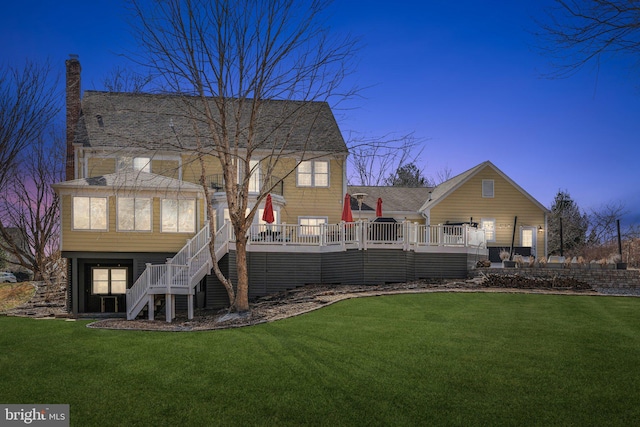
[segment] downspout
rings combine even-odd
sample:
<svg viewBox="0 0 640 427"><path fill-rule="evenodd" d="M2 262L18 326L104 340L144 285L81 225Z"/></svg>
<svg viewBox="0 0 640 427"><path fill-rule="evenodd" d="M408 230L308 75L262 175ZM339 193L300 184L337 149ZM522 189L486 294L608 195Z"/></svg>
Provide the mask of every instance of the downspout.
<svg viewBox="0 0 640 427"><path fill-rule="evenodd" d="M512 259L513 255L513 250L514 246L516 229L517 223L517 216L514 217L514 222L512 236L510 251L510 259Z"/></svg>

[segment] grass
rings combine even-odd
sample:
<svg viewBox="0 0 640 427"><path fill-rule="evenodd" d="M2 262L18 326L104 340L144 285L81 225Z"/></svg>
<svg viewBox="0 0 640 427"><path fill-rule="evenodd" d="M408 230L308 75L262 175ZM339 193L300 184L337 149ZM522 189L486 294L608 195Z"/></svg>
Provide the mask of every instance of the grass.
<svg viewBox="0 0 640 427"><path fill-rule="evenodd" d="M640 299L632 298L506 294L465 294L445 293L391 296L348 300L299 317L242 329L205 332L179 333L95 330L84 327L86 323L0 317L0 403L70 403L72 425L358 425L633 425L640 417L637 398L640 394Z"/></svg>
<svg viewBox="0 0 640 427"><path fill-rule="evenodd" d="M0 284L0 312L14 308L29 301L35 293L36 289L30 282L23 282L21 283L4 283Z"/></svg>

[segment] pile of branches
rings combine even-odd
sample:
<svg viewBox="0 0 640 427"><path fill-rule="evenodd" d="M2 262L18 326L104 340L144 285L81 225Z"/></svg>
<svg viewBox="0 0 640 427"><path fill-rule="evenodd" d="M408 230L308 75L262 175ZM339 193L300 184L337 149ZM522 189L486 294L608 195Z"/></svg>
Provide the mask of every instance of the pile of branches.
<svg viewBox="0 0 640 427"><path fill-rule="evenodd" d="M521 276L517 274L511 275L503 275L489 274L484 277L483 285L488 287L505 288L530 289L556 289L581 291L586 290L592 290L591 285L572 278L563 277L541 278Z"/></svg>

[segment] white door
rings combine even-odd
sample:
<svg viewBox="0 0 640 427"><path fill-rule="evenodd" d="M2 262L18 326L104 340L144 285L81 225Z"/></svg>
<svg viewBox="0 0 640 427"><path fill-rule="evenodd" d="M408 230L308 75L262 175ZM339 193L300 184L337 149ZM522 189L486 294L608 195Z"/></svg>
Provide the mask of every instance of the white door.
<svg viewBox="0 0 640 427"><path fill-rule="evenodd" d="M520 238L521 246L526 247L530 247L532 255L536 256L537 252L536 250L537 246L537 242L536 227L520 227Z"/></svg>

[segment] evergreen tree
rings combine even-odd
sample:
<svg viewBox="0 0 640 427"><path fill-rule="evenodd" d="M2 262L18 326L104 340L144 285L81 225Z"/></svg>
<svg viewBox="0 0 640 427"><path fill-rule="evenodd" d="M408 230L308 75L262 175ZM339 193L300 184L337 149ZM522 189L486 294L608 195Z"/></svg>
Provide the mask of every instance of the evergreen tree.
<svg viewBox="0 0 640 427"><path fill-rule="evenodd" d="M390 186L409 187L428 187L433 186L429 179L423 176L421 170L413 163L408 163L397 168L396 172L385 179L385 183Z"/></svg>
<svg viewBox="0 0 640 427"><path fill-rule="evenodd" d="M562 233L563 255L573 254L581 250L585 245L589 222L586 214L582 212L577 204L571 197L568 191L559 190L554 199L548 221L548 250L550 255L559 255L561 251L560 224L562 219Z"/></svg>

